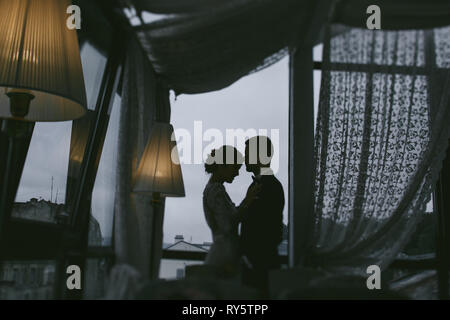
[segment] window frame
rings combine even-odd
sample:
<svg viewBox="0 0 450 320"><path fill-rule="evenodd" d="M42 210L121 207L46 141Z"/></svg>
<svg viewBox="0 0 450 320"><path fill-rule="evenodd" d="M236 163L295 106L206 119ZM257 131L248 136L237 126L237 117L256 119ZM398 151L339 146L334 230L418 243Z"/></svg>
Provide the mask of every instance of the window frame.
<svg viewBox="0 0 450 320"><path fill-rule="evenodd" d="M74 209L71 213L69 221L59 224L54 224L17 218L10 218L10 214L31 140L34 123L30 123L31 132L17 145L20 163L16 167L17 175L12 183L0 191L6 194L6 205L9 210L0 224L3 231L0 235L0 262L9 260L26 262L31 260L42 261L50 260L55 262L55 273L53 295L55 299L79 300L83 298L83 290L66 290L66 267L73 264L78 265L85 271L86 259L105 259L112 264L115 259L113 244L108 247L88 247L88 238L91 197L107 131L115 94L118 92L127 42L126 30L119 26L114 29L110 28L110 34L115 35L107 54L107 61L97 98L97 102L94 114L95 121L91 126L80 171L81 180L76 182L75 193L76 197ZM112 16L104 11L104 7L100 6L99 9L111 25L118 25L111 20ZM0 148L8 147L8 141L5 135L0 135ZM85 34L81 33L79 37L81 44L85 41L90 41L91 34ZM4 165L7 160L0 157L0 170L4 172ZM29 241L24 242L22 237L25 233ZM86 278L82 272L82 282ZM0 125L7 120L0 120ZM88 4L91 10L92 5Z"/></svg>
<svg viewBox="0 0 450 320"><path fill-rule="evenodd" d="M83 292L79 290L68 290L65 288L63 278L65 274L65 270L68 265L77 265L81 267L85 270L87 259L92 258L104 258L112 263L115 259L113 244L108 247L89 247L88 243L89 227L91 207L91 198L99 165L104 143L108 129L110 116L111 113L115 95L118 91L122 70L126 47L126 37L123 31L117 29L112 32L119 36L114 40L108 55L106 67L97 101L94 125L91 127L80 171L80 179L77 183L75 195L75 199L71 216L70 227L77 232L77 237L70 239L66 239L66 245L71 250L66 250L63 259L59 260L58 271L58 278L60 296L66 299L73 300L78 300L83 298ZM82 273L82 283L85 283L86 276Z"/></svg>

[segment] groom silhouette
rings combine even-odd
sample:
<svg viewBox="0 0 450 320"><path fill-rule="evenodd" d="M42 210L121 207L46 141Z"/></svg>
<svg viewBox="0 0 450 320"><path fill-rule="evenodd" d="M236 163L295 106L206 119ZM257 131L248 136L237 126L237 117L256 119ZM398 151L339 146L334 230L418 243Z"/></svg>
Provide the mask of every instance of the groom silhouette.
<svg viewBox="0 0 450 320"><path fill-rule="evenodd" d="M240 241L243 258L246 262L243 268L242 278L243 284L259 289L266 296L268 293L268 274L269 270L279 268L278 247L282 240L283 222L283 212L285 201L283 189L281 184L275 176L270 168L270 163L273 156L274 149L272 143L268 137L262 136L257 136L246 141L245 158L246 170L254 174L253 181L249 189L255 184L259 184L261 188L258 198L250 204L242 221L241 228Z"/></svg>

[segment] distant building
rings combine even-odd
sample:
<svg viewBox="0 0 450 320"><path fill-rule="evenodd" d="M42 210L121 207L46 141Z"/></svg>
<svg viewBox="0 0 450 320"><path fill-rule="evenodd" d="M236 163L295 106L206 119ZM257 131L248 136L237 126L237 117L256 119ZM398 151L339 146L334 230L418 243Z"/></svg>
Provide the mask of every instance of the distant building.
<svg viewBox="0 0 450 320"><path fill-rule="evenodd" d="M203 264L203 261L186 260L182 260L162 259L160 267L160 278L168 280L180 279L185 277L185 270L186 266L195 265L199 265ZM164 244L162 249L169 251L180 251L199 252L203 252L207 253L210 248L212 243L206 242L202 244L195 244L184 241L184 237L181 235L177 235L173 244Z"/></svg>
<svg viewBox="0 0 450 320"><path fill-rule="evenodd" d="M161 259L160 268L160 278L168 280L180 279L185 277L185 270L186 266L195 265L202 265L204 261L187 260ZM172 244L164 243L163 246L163 250L170 251L178 251L203 252L207 253L210 249L212 245L212 242L205 242L202 244L196 244L185 241L185 240L183 235L176 235ZM282 241L278 248L279 256L288 256L288 227L283 223Z"/></svg>
<svg viewBox="0 0 450 320"><path fill-rule="evenodd" d="M55 264L51 261L8 261L2 263L2 271L0 275L0 300L38 300L51 299L53 296L55 268Z"/></svg>
<svg viewBox="0 0 450 320"><path fill-rule="evenodd" d="M175 243L177 243L179 241L184 241L184 236L182 235L176 235L175 238Z"/></svg>
<svg viewBox="0 0 450 320"><path fill-rule="evenodd" d="M88 245L91 246L102 246L103 242L103 240L102 236L99 222L91 215L90 216L89 226Z"/></svg>
<svg viewBox="0 0 450 320"><path fill-rule="evenodd" d="M44 300L53 298L54 282L56 266L54 261L4 261L1 266L0 271L0 300ZM33 198L29 202L23 203L15 203L12 212L12 218L30 220L53 224L62 224L68 221L69 215L65 210L65 206L61 204L55 204L48 201ZM91 214L89 228L89 246L102 246L102 237L98 221ZM90 283L101 282L99 278L103 276L101 262L97 260L88 260L86 278ZM98 295L100 289L93 286L89 286L85 293L88 297Z"/></svg>
<svg viewBox="0 0 450 320"><path fill-rule="evenodd" d="M65 211L65 206L61 204L57 204L43 200L39 200L33 197L29 202L23 203L15 203L13 207L12 213L12 217L22 219L37 221L51 223L63 223L69 216Z"/></svg>

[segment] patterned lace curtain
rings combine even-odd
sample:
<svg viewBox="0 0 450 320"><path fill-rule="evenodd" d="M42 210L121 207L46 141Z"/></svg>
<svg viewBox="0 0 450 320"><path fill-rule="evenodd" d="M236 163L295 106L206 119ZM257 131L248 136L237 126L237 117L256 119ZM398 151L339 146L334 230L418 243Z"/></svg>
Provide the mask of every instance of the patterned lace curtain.
<svg viewBox="0 0 450 320"><path fill-rule="evenodd" d="M328 30L325 42L322 81L316 136L316 172L314 220L315 226L310 237L310 249L309 262L313 265L332 271L347 271L365 274L367 266L376 264L383 268L389 265L407 243L425 210L433 190L447 146L449 135L450 113L449 97L450 89L450 27L426 30L386 31L349 28L340 35L330 38L334 28L343 27L333 24Z"/></svg>

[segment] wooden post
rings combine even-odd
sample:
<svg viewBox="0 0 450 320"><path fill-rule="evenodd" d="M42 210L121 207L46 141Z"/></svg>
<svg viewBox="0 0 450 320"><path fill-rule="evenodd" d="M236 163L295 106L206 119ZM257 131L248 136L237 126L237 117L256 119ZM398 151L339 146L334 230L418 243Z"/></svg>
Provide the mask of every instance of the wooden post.
<svg viewBox="0 0 450 320"><path fill-rule="evenodd" d="M436 255L438 279L439 299L445 300L449 299L449 279L450 257L449 251L450 249L450 200L448 196L450 192L450 148L448 148L446 159L444 160L439 179L436 186L434 197L434 209L437 216Z"/></svg>
<svg viewBox="0 0 450 320"><path fill-rule="evenodd" d="M313 54L312 47L306 48L297 48L296 52L290 56L290 95L289 118L289 236L289 267L293 267L302 263L309 235L313 213L314 177L314 117L313 72Z"/></svg>

